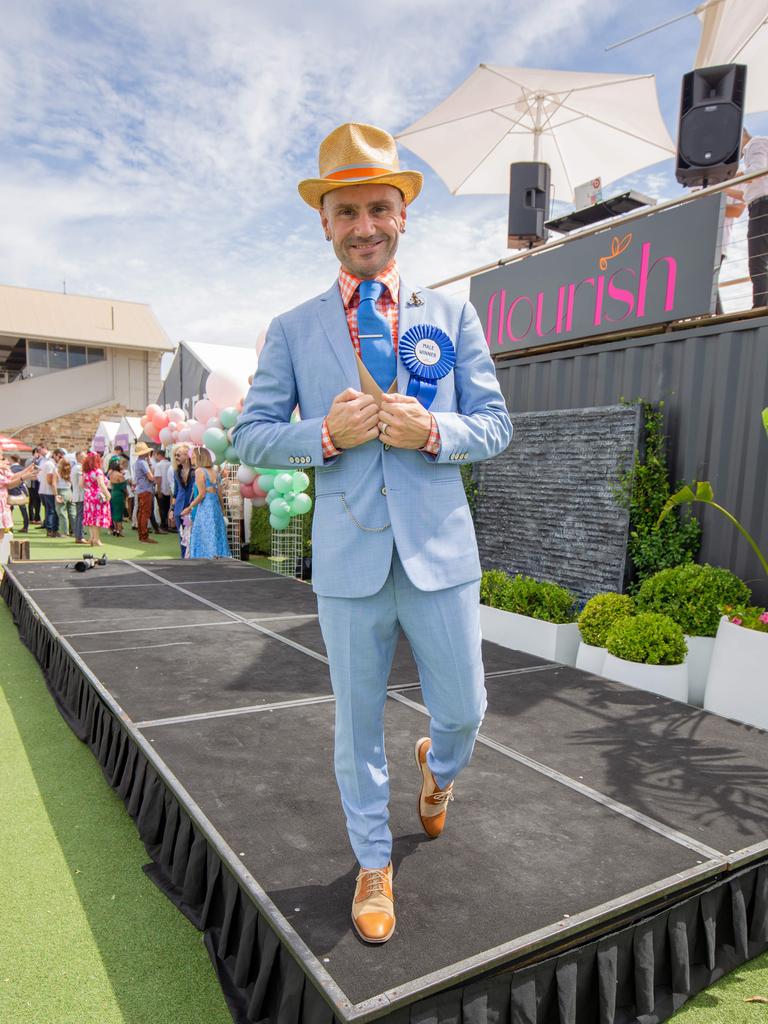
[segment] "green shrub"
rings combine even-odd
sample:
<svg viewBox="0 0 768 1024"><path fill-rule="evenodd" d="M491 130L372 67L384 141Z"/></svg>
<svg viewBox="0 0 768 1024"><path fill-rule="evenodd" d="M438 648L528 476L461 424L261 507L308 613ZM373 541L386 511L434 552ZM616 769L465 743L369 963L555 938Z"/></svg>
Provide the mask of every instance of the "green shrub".
<svg viewBox="0 0 768 1024"><path fill-rule="evenodd" d="M608 634L606 645L608 652L618 658L628 661L653 665L677 665L684 661L687 651L687 647L681 627L667 615L650 612L643 612L631 617L626 617L617 621L611 628Z"/></svg>
<svg viewBox="0 0 768 1024"><path fill-rule="evenodd" d="M605 647L608 633L612 626L620 619L632 616L636 613L635 603L630 596L616 593L604 593L593 596L585 605L578 619L579 630L585 643L599 647Z"/></svg>
<svg viewBox="0 0 768 1024"><path fill-rule="evenodd" d="M250 552L254 554L269 555L271 551L271 536L272 532L269 522L269 507L265 505L252 510L249 545Z"/></svg>
<svg viewBox="0 0 768 1024"><path fill-rule="evenodd" d="M631 570L631 580L628 586L629 592L634 594L642 580L661 569L692 562L700 546L701 528L699 521L687 511L682 516L679 509L665 519L657 530L657 520L671 494L667 463L667 441L664 431L664 402L659 402L657 409L647 402L640 402L643 421L642 451L636 453L632 469L622 475L615 495L620 504L628 510L630 519L627 549Z"/></svg>
<svg viewBox="0 0 768 1024"><path fill-rule="evenodd" d="M750 601L751 589L729 570L705 564L690 563L673 568L664 569L643 581L636 596L638 610L666 614L681 626L684 633L693 636L715 637L723 605L743 605Z"/></svg>
<svg viewBox="0 0 768 1024"><path fill-rule="evenodd" d="M577 598L566 589L552 582L541 581L519 574L512 578L507 574L498 570L488 570L483 575L481 581L481 602L493 607L542 620L559 624L575 622Z"/></svg>

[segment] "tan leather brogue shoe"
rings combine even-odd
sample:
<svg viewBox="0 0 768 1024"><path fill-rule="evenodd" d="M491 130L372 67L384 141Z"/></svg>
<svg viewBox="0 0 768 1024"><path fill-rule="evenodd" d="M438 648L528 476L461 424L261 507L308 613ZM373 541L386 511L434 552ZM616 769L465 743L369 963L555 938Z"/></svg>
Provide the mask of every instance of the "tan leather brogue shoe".
<svg viewBox="0 0 768 1024"><path fill-rule="evenodd" d="M418 802L418 811L422 827L427 835L431 838L437 838L442 832L445 824L448 802L453 800L453 782L443 789L439 788L427 764L427 753L432 745L429 737L423 737L417 741L415 748L415 758L422 775L422 782Z"/></svg>
<svg viewBox="0 0 768 1024"><path fill-rule="evenodd" d="M352 909L352 918L354 926L360 938L369 943L384 943L391 937L395 928L394 902L392 883L393 868L391 862L386 868L376 869L361 868L356 881L356 886Z"/></svg>

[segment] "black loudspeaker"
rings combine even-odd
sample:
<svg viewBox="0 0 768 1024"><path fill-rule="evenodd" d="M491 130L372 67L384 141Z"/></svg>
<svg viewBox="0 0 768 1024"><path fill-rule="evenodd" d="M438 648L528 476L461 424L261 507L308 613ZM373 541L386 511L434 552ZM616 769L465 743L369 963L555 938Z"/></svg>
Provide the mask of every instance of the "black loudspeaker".
<svg viewBox="0 0 768 1024"><path fill-rule="evenodd" d="M711 185L727 180L737 173L739 162L746 81L746 65L731 64L712 68L696 69L683 76L680 111L676 168L676 179L684 185Z"/></svg>
<svg viewBox="0 0 768 1024"><path fill-rule="evenodd" d="M508 248L530 248L543 244L549 235L543 224L547 218L549 203L550 177L550 168L548 164L540 162L519 162L510 165L509 217L508 222Z"/></svg>

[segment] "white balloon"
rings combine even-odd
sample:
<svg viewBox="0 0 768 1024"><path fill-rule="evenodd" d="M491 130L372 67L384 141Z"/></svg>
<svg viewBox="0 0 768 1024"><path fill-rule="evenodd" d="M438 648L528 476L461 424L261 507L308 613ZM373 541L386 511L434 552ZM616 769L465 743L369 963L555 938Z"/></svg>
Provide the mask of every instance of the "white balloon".
<svg viewBox="0 0 768 1024"><path fill-rule="evenodd" d="M219 408L223 408L237 405L238 401L242 399L248 389L245 379L241 379L231 371L223 370L211 373L208 377L206 383L206 391L208 398L214 402Z"/></svg>
<svg viewBox="0 0 768 1024"><path fill-rule="evenodd" d="M186 414L183 409L176 407L166 411L168 416L168 417L172 424L178 424L184 422L186 419Z"/></svg>
<svg viewBox="0 0 768 1024"><path fill-rule="evenodd" d="M241 464L238 469L236 475L238 481L243 484L251 484L256 478L256 474L253 469L243 464Z"/></svg>
<svg viewBox="0 0 768 1024"><path fill-rule="evenodd" d="M208 428L214 428L221 429L222 425L218 417L212 417L207 421L206 426Z"/></svg>

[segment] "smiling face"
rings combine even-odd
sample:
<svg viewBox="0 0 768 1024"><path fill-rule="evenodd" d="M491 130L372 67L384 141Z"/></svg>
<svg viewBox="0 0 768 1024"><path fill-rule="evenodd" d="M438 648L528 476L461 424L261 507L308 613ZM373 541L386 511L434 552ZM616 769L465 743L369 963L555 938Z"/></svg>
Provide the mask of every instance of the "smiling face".
<svg viewBox="0 0 768 1024"><path fill-rule="evenodd" d="M322 225L342 266L353 275L362 279L372 279L390 264L396 253L399 235L405 229L406 209L402 194L394 186L382 184L365 184L344 187L327 193L323 198L323 206L320 214Z"/></svg>

